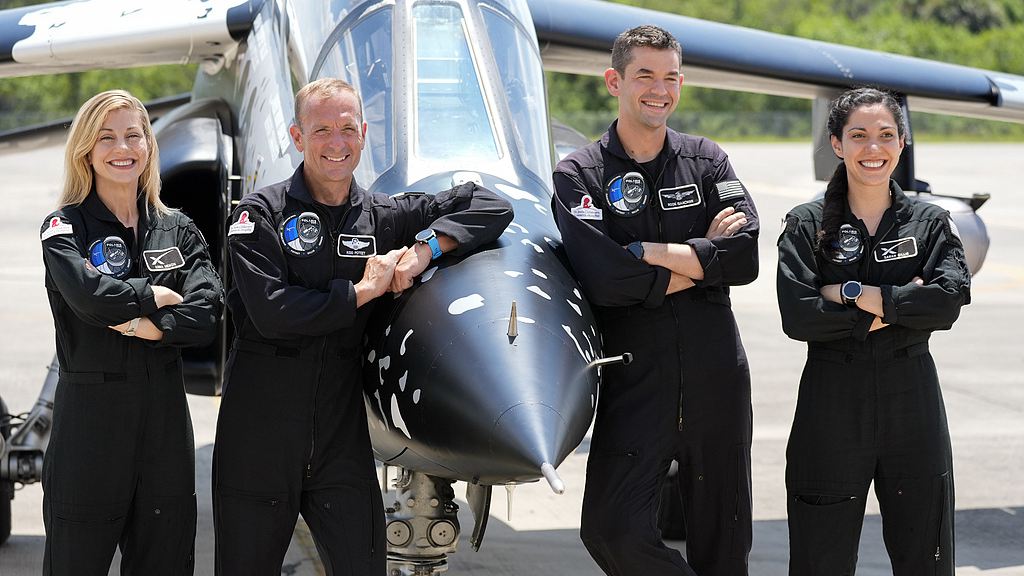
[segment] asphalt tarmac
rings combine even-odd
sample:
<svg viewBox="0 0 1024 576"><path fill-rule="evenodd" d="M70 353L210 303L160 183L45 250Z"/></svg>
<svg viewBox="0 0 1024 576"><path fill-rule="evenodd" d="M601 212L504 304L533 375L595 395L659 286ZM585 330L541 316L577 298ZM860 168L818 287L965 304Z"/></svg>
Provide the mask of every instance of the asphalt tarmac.
<svg viewBox="0 0 1024 576"><path fill-rule="evenodd" d="M980 210L992 240L984 269L973 279L973 299L951 331L933 335L932 348L941 379L954 451L956 498L957 575L1024 575L1024 408L1024 351L1020 336L1024 322L1024 144L917 144L917 178L931 182L936 193L968 196L975 192L992 192L993 199ZM775 294L776 239L786 210L811 197L825 187L812 179L810 144L726 144L737 173L753 194L761 216L761 277L753 284L733 291L734 306L751 366L754 404L753 481L754 546L750 558L751 575L778 576L786 575L788 552L784 482L785 452L805 345L786 339L781 330ZM53 327L44 292L38 234L42 220L56 202L61 170L61 149L52 147L29 152L0 152L1 197L0 224L0 393L14 414L31 409L53 354ZM515 487L510 508L506 490L496 488L486 537L480 552L472 552L465 533L458 553L449 557L451 575L600 575L577 537L588 443L588 439L558 468L567 492L557 497L544 482ZM44 537L41 515L41 488L37 483L19 490L13 503L14 525L12 537L0 550L0 576L40 574ZM196 575L213 574L213 539L210 500L210 466L218 400L206 397L189 397L196 438L199 509ZM858 575L875 576L891 573L882 541L877 505L871 496L862 537ZM300 521L281 574L321 574L310 537ZM473 523L464 504L461 524L467 534ZM465 487L456 486L456 494L462 499ZM116 559L110 573L117 574Z"/></svg>

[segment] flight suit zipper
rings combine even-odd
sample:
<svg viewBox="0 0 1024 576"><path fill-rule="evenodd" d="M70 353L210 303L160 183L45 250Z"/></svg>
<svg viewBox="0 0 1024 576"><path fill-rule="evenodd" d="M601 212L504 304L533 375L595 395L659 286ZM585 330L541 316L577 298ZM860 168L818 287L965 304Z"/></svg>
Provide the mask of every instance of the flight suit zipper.
<svg viewBox="0 0 1024 576"><path fill-rule="evenodd" d="M327 351L327 347L329 335L320 336L322 340L321 345L320 364L314 384L314 388L312 398L311 435L309 456L304 476L308 479L312 477L312 465L315 454L317 435L317 400L320 381L324 374ZM323 227L329 231L330 244L326 249L330 255L331 265L331 272L330 279L334 279L336 272L336 257L334 256L335 234L328 225ZM313 210L323 222L330 222L330 218L325 218L323 214L314 207Z"/></svg>
<svg viewBox="0 0 1024 576"><path fill-rule="evenodd" d="M677 354L676 358L679 371L677 414L677 430L682 433L684 424L683 413L683 370L682 359L683 351L680 339L677 349ZM665 243L663 227L663 213L660 207L660 198L657 210L658 236L658 242ZM669 303L676 331L676 336L679 340L679 319L674 300L670 299ZM655 193L667 167L668 162L662 162L657 178L652 180ZM634 161L634 163L649 179L650 175L643 166Z"/></svg>

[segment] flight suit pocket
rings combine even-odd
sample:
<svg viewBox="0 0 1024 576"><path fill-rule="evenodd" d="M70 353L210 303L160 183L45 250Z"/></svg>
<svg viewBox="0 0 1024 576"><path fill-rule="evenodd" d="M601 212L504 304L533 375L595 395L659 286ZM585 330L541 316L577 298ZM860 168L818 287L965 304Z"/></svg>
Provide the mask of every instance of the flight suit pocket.
<svg viewBox="0 0 1024 576"><path fill-rule="evenodd" d="M45 496L43 510L46 527L47 547L45 562L48 574L105 574L124 527L130 503L126 502L111 504L95 505L61 502Z"/></svg>
<svg viewBox="0 0 1024 576"><path fill-rule="evenodd" d="M736 457L735 455L737 481L732 521L732 540L731 553L733 558L744 559L748 557L752 543L752 511L751 502L752 496L750 478L750 444L740 444L735 447Z"/></svg>
<svg viewBox="0 0 1024 576"><path fill-rule="evenodd" d="M376 486L342 486L337 488L318 490L309 493L302 509L302 514L319 546L328 572L340 576L371 574L372 558L384 544L378 541L377 534L382 526L382 512L374 505L376 500L370 492Z"/></svg>
<svg viewBox="0 0 1024 576"><path fill-rule="evenodd" d="M298 511L289 499L287 492L259 492L236 489L218 482L215 486L215 502L214 511L219 548L226 557L236 561L241 558L264 559L275 547L270 543L285 543L289 541L294 530ZM264 547L258 550L251 549L255 545Z"/></svg>
<svg viewBox="0 0 1024 576"><path fill-rule="evenodd" d="M94 524L98 525L119 523L127 516L127 512L130 502L126 501L113 504L102 505L80 504L52 501L49 505L51 512L52 518L69 524L84 525Z"/></svg>
<svg viewBox="0 0 1024 576"><path fill-rule="evenodd" d="M47 451L44 469L44 486L50 496L60 502L118 503L132 493L142 414L139 382L126 380L110 382L103 382L102 373L74 373L62 372L55 394L53 426Z"/></svg>

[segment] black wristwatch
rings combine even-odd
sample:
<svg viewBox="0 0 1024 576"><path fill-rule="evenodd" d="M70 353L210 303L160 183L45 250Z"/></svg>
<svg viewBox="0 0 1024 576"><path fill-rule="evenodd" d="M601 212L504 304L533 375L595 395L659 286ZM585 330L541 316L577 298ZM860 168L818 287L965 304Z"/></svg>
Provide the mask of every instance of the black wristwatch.
<svg viewBox="0 0 1024 576"><path fill-rule="evenodd" d="M635 241L626 246L626 250L632 254L637 260L642 260L644 256L644 249L642 241Z"/></svg>
<svg viewBox="0 0 1024 576"><path fill-rule="evenodd" d="M860 281L846 281L841 285L840 290L841 297L843 304L849 307L856 307L858 299L862 295L863 289Z"/></svg>

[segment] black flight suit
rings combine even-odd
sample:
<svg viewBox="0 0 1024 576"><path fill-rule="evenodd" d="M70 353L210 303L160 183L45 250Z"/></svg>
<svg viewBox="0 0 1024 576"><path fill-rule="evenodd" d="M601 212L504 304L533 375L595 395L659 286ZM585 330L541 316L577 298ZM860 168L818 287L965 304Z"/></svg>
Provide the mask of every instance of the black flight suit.
<svg viewBox="0 0 1024 576"><path fill-rule="evenodd" d="M749 369L731 308L728 286L753 282L758 270L757 239L759 229L756 209L721 148L712 141L669 130L661 153L649 171L632 160L624 150L613 125L601 140L571 154L556 167L554 212L571 265L599 319L605 355L633 354L633 364L604 368L588 467L580 536L599 566L609 575L699 574L703 576L746 574L752 532L750 478L751 411ZM648 265L622 248L633 241L684 243L695 249L706 277L691 288L665 296L670 276L668 269ZM672 459L677 459L687 534L687 561L663 543L656 524L662 486ZM747 224L732 237L704 238L713 216L728 205L746 213ZM616 195L628 184L633 193ZM584 210L592 204L601 215Z"/></svg>
<svg viewBox="0 0 1024 576"><path fill-rule="evenodd" d="M822 200L795 207L788 215L779 241L778 296L784 331L790 338L808 342L808 356L801 380L795 416L788 447L786 475L791 556L790 575L841 575L854 573L868 487L873 479L883 521L883 535L895 575L953 574L953 494L951 449L944 408L935 367L927 346L931 331L949 329L969 299L970 278L961 242L946 211L934 205L908 199L893 181L891 185L892 201L872 238L846 204L838 241L822 256L814 248L822 212ZM851 280L881 288L886 327L869 333L874 315L863 310L824 300L819 287ZM912 281L915 276L924 280L922 287Z"/></svg>
<svg viewBox="0 0 1024 576"><path fill-rule="evenodd" d="M219 417L214 458L214 504L218 574L278 575L299 513L307 522L328 575L384 575L386 552L382 499L377 483L362 392L361 349L372 302L357 309L354 284L361 280L368 257L413 244L415 233L428 227L459 241L458 255L497 238L513 217L510 205L489 191L468 183L437 195L407 194L394 197L366 192L353 183L347 203L334 209L315 202L306 187L301 164L290 179L245 196L231 215L228 242L234 283L227 295L235 329Z"/></svg>
<svg viewBox="0 0 1024 576"><path fill-rule="evenodd" d="M106 575L117 545L122 551L121 573L127 575L192 575L196 513L193 434L183 386L180 347L208 344L214 337L222 306L222 287L201 234L189 218L177 211L162 216L150 207L143 196L139 199L139 238L121 224L93 191L80 205L64 207L48 216L41 230L46 289L55 324L59 379L54 405L53 426L43 466L43 512L47 536L43 572L47 575ZM164 332L159 342L124 336L108 327L144 315ZM169 287L183 296L183 304L155 308L153 285Z"/></svg>

